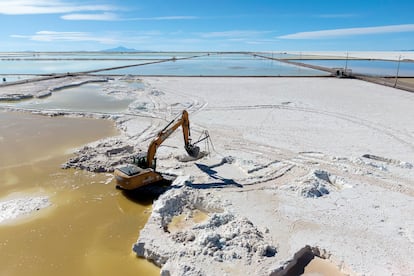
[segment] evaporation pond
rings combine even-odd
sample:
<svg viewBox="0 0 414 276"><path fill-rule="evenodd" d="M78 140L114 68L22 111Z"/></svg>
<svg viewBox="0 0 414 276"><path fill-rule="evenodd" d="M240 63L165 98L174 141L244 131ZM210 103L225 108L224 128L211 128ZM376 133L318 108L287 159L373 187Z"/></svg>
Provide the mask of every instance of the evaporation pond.
<svg viewBox="0 0 414 276"><path fill-rule="evenodd" d="M13 198L27 198L40 196L48 196L51 205L43 210L36 211L18 220L0 222L0 275L61 276L118 275L127 276L146 275L151 276L160 275L160 269L144 259L138 259L131 249L151 213L151 199L137 200L125 196L122 191L116 189L113 175L109 173L94 173L71 169L61 170L61 164L73 156L69 153L87 143L118 134L112 121L106 120L99 120L84 118L51 117L13 112L0 112L0 173L2 177L0 183L0 203ZM14 210L8 205L3 204L4 209L0 208L0 218ZM16 207L25 208L30 201L20 201Z"/></svg>
<svg viewBox="0 0 414 276"><path fill-rule="evenodd" d="M45 98L28 100L13 104L13 106L25 108L44 110L60 110L71 111L94 112L120 112L125 111L133 100L132 96L126 97L121 97L109 94L103 90L101 83L91 83L80 86L69 88L53 92L51 96Z"/></svg>

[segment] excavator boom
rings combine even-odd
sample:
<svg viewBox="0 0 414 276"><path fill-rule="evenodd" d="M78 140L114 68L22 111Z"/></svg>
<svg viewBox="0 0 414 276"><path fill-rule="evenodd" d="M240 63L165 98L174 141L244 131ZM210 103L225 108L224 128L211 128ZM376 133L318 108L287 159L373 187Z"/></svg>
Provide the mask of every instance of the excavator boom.
<svg viewBox="0 0 414 276"><path fill-rule="evenodd" d="M184 146L188 154L193 157L197 157L199 152L199 148L191 144L190 133L190 125L188 117L188 111L184 110L180 119L179 118L176 122L172 121L162 130L158 134L156 138L150 143L147 154L148 167L150 167L155 157L156 152L158 148L177 128L181 126L182 128L184 141L185 145Z"/></svg>

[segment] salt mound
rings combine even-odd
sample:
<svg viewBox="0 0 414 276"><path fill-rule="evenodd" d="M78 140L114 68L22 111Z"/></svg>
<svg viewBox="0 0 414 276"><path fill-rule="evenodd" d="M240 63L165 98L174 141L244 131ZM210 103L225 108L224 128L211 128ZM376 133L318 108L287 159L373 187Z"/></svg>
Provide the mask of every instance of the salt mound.
<svg viewBox="0 0 414 276"><path fill-rule="evenodd" d="M37 197L26 197L18 198L0 202L0 224L4 221L14 219L21 216L26 215L32 212L37 211L43 208L50 206L51 204L47 196L39 196Z"/></svg>
<svg viewBox="0 0 414 276"><path fill-rule="evenodd" d="M308 174L298 179L296 179L294 183L283 186L283 188L297 192L300 195L307 198L312 197L320 197L328 194L332 191L337 190L343 187L345 182L343 179L337 176L333 175L328 172L321 170L314 170Z"/></svg>
<svg viewBox="0 0 414 276"><path fill-rule="evenodd" d="M135 151L134 147L121 139L117 137L111 138L104 139L91 143L76 151L75 156L71 158L60 166L64 169L71 168L76 168L93 172L113 172L115 167L127 163L131 163L130 157Z"/></svg>
<svg viewBox="0 0 414 276"><path fill-rule="evenodd" d="M162 268L161 275L222 275L226 267L233 266L243 272L251 270L251 274L266 274L268 271L259 271L252 264L262 263L267 260L270 262L276 254L276 249L267 235L256 228L251 221L227 211L223 212L224 204L217 199L212 197L210 193L183 186L183 187L169 190L154 203L151 217L140 233L139 239L133 248L138 256L147 258ZM208 219L172 233L168 230L168 226L174 217L194 210L195 208L209 214Z"/></svg>

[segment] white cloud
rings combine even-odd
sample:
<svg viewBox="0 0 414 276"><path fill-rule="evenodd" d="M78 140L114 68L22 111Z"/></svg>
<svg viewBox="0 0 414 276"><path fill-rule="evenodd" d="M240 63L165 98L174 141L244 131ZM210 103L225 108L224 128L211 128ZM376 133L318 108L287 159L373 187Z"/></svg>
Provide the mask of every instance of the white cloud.
<svg viewBox="0 0 414 276"><path fill-rule="evenodd" d="M116 14L108 12L104 12L106 13L97 14L93 14L79 13L69 14L61 16L62 19L67 20L85 20L108 21L152 21L173 20L189 20L196 19L199 17L193 16L174 16L152 17L130 18L121 18L116 15Z"/></svg>
<svg viewBox="0 0 414 276"><path fill-rule="evenodd" d="M201 33L200 36L204 38L226 38L230 39L237 38L243 38L261 35L263 34L270 33L269 31L258 31L240 30L235 30L231 31L213 32L204 33Z"/></svg>
<svg viewBox="0 0 414 276"><path fill-rule="evenodd" d="M188 20L197 19L200 17L194 16L187 16L177 15L169 16L149 17L127 18L121 18L112 12L115 11L124 10L124 8L111 5L94 5L84 4L79 0L79 2L71 2L67 0L0 0L0 14L11 15L45 14L63 14L60 19L69 20L84 20L107 21L150 21L173 20Z"/></svg>
<svg viewBox="0 0 414 276"><path fill-rule="evenodd" d="M104 12L106 13L96 14L89 14L77 13L69 14L61 16L62 19L67 20L77 20L96 21L113 21L118 20L118 16L116 14L112 13Z"/></svg>
<svg viewBox="0 0 414 276"><path fill-rule="evenodd" d="M147 17L131 18L127 18L122 20L129 21L152 21L171 20L190 20L197 19L200 17L194 16L164 16L160 17Z"/></svg>
<svg viewBox="0 0 414 276"><path fill-rule="evenodd" d="M11 35L11 37L16 38L22 38L29 39L34 41L53 42L57 41L76 42L89 41L98 42L104 44L113 44L118 43L118 40L111 37L105 36L94 36L89 33L85 32L67 32L45 31L40 31L32 35Z"/></svg>
<svg viewBox="0 0 414 276"><path fill-rule="evenodd" d="M14 15L33 14L45 14L68 13L84 11L112 11L117 9L116 7L109 5L85 5L67 2L59 0L0 0L0 14Z"/></svg>
<svg viewBox="0 0 414 276"><path fill-rule="evenodd" d="M384 33L405 32L414 32L414 24L406 24L404 25L395 25L381 26L371 27L351 28L324 30L304 32L300 32L281 36L277 38L284 39L316 39L336 37L359 35L380 34Z"/></svg>

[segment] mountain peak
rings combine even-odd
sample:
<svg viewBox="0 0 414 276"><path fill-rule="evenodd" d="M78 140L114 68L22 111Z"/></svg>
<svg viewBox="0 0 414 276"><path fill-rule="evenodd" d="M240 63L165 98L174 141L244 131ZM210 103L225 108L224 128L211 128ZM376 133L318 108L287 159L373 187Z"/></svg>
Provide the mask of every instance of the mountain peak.
<svg viewBox="0 0 414 276"><path fill-rule="evenodd" d="M138 50L131 48L127 48L123 46L119 46L114 48L103 50L101 51L103 52L138 52Z"/></svg>

